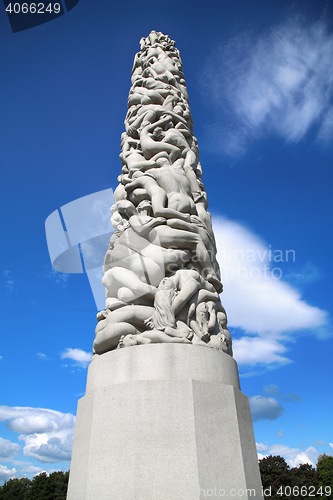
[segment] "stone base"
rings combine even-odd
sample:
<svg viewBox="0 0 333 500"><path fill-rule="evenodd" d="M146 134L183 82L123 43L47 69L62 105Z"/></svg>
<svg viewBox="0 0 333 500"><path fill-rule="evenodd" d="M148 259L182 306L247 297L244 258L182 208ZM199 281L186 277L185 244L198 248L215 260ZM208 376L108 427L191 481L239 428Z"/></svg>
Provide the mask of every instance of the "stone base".
<svg viewBox="0 0 333 500"><path fill-rule="evenodd" d="M89 368L86 396L79 400L67 500L195 500L220 497L240 499L262 499L260 477L248 398L240 392L236 361L226 354L203 346L175 344L157 344L136 346L113 351L94 357Z"/></svg>

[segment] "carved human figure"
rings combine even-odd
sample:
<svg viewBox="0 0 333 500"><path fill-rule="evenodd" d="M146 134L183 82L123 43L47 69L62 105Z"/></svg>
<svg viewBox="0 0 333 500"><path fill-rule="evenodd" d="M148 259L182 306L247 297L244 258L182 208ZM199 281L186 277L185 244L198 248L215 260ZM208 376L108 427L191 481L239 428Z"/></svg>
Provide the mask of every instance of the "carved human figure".
<svg viewBox="0 0 333 500"><path fill-rule="evenodd" d="M147 124L140 132L140 142L143 154L146 159L150 159L159 152L163 151L168 152L171 163L174 163L181 155L185 156L190 147L182 132L172 126L172 123L169 116L165 112L161 119L156 122ZM171 127L165 131L161 128L167 124Z"/></svg>
<svg viewBox="0 0 333 500"><path fill-rule="evenodd" d="M193 338L193 331L181 320L177 318L177 314L182 310L189 300L198 290L202 283L202 279L197 271L190 269L182 269L173 274L172 276L164 278L161 282L155 294L154 303L154 313L144 323L151 328L138 335L130 334L121 340L122 347L144 343L171 342L173 341L189 343ZM207 292L216 299L213 290L207 290ZM208 282L206 287L209 288Z"/></svg>
<svg viewBox="0 0 333 500"><path fill-rule="evenodd" d="M133 334L129 334L121 338L117 347L119 348L124 347L128 347L136 345L140 345L154 343L191 343L191 341L185 336L180 337L169 335L164 332L154 329L152 330L146 330L146 331L136 335Z"/></svg>
<svg viewBox="0 0 333 500"><path fill-rule="evenodd" d="M147 239L151 244L171 249L189 249L195 252L202 269L203 275L207 281L213 284L217 291L221 291L221 284L213 268L209 254L199 234L174 228L164 224L165 219L148 217L142 218L138 213L134 205L126 199L117 203L118 211L128 217L129 223L134 231L140 236Z"/></svg>
<svg viewBox="0 0 333 500"><path fill-rule="evenodd" d="M107 310L100 313L98 317L99 321L95 330L95 339L93 345L93 352L99 354L103 353L116 348L122 335L126 336L129 334L136 335L141 333L146 329L144 321L153 313L153 306L133 305L134 304L125 306L113 311Z"/></svg>
<svg viewBox="0 0 333 500"><path fill-rule="evenodd" d="M104 276L102 281L107 290L107 297L117 297L123 301L128 302L142 295L148 295L148 297L153 297L156 287L165 275L165 271L173 267L182 265L190 260L191 255L188 250L163 248L152 244L143 236L132 229L131 224L122 217L118 211L113 214L112 218L116 224L116 229L110 240L110 244L104 260ZM144 229L150 230L156 225L162 224L166 221L161 218L150 218L149 222ZM131 202L125 200L118 205L129 204L132 206Z"/></svg>
<svg viewBox="0 0 333 500"><path fill-rule="evenodd" d="M131 178L136 171L144 172L150 168L155 167L156 165L155 159L159 158L162 154L162 156L167 154L163 152L149 160L146 160L141 150L139 141L131 137L124 133L122 136L122 152L119 156L123 164L127 166L128 170L129 178L129 182Z"/></svg>
<svg viewBox="0 0 333 500"><path fill-rule="evenodd" d="M155 217L177 218L190 222L190 214L196 214L195 204L192 198L190 186L182 166L182 160L176 162L171 166L168 158L158 158L155 162L157 168L150 168L146 173L140 172L133 176L134 180L126 185L125 190L129 193L139 187L145 189L149 195L152 203L152 207Z"/></svg>
<svg viewBox="0 0 333 500"><path fill-rule="evenodd" d="M168 120L175 126L177 131L180 127L182 132L188 136L190 136L190 132L187 126L187 122L182 116L182 108L178 108L178 113L175 112L164 105L162 106L155 104L141 106L139 105L130 107L125 119L125 127L127 134L135 138L141 136L142 130L149 126L154 127L156 123L163 123L161 117L168 116ZM173 109L174 97L170 96L170 99L166 99Z"/></svg>
<svg viewBox="0 0 333 500"><path fill-rule="evenodd" d="M157 169L153 168L148 170L146 174L140 173L134 176L136 179L126 185L125 190L131 192L139 187L142 188L149 194L153 211L155 217L165 217L169 219L173 218L177 220L168 220L167 223L172 228L198 233L202 240L210 256L211 262L218 276L218 266L215 259L216 251L215 239L212 235L211 224L209 228L198 217L189 215L196 213L196 206L192 198L190 184L186 175L182 167L182 159L178 160L171 166L169 160L165 158L160 158L155 163L160 167ZM209 214L207 216L209 223L210 221ZM170 171L172 174L170 179Z"/></svg>

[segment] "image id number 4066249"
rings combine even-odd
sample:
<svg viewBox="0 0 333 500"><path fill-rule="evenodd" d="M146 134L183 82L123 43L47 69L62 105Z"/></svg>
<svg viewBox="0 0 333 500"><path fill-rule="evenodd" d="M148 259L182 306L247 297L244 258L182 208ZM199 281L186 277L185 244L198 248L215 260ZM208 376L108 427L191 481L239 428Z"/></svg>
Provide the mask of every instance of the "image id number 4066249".
<svg viewBox="0 0 333 500"><path fill-rule="evenodd" d="M319 488L314 486L301 486L303 487L295 486L294 487L288 486L280 486L277 492L277 495L281 495L281 497L287 497L294 496L306 497L327 496L331 496L331 486L324 486L326 487L320 486Z"/></svg>
<svg viewBox="0 0 333 500"><path fill-rule="evenodd" d="M10 4L6 7L6 11L11 14L14 13L18 14L23 13L37 14L52 13L58 14L61 9L60 3L56 3L52 4L52 3L47 4L41 3L22 3L22 5L19 3L8 3Z"/></svg>

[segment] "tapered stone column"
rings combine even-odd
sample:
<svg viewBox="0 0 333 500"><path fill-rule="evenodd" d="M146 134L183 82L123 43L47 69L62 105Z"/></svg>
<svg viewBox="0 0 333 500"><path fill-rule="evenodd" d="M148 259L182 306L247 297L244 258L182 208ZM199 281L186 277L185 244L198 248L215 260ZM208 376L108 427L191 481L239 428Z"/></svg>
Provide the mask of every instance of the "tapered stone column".
<svg viewBox="0 0 333 500"><path fill-rule="evenodd" d="M237 365L232 356L232 340L227 325L227 316L219 295L222 291L222 280L216 257L217 251L202 174L197 140L193 134L193 123L180 55L175 43L166 35L154 31L140 41L140 52L135 56L120 155L122 169L114 195L111 222L115 230L105 255L103 283L106 289L105 310L98 312L93 349L94 355L88 371L86 395L79 400L67 500L196 500L214 497L245 499L262 499L260 476L248 399L240 390Z"/></svg>

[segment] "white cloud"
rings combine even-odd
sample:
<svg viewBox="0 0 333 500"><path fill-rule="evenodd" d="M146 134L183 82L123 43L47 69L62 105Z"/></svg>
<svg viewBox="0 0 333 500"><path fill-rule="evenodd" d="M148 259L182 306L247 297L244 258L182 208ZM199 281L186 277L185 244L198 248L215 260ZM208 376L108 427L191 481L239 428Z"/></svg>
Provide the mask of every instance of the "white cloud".
<svg viewBox="0 0 333 500"><path fill-rule="evenodd" d="M333 135L333 69L331 64L333 57L333 37L322 22L310 23L299 19L278 24L267 33L253 34L238 34L226 44L216 49L208 61L205 73L205 83L204 90L212 96L215 108L220 114L219 122L210 133L214 135L219 134L225 153L232 155L242 154L250 140L268 132L274 133L288 141L295 142L303 138L313 125L317 127L317 138L321 141L329 141Z"/></svg>
<svg viewBox="0 0 333 500"><path fill-rule="evenodd" d="M254 364L258 363L267 364L277 364L281 365L290 363L290 360L281 354L285 352L288 349L274 339L262 337L247 337L245 336L240 339L233 339L233 344L234 356L239 364ZM234 325L230 321L229 326ZM227 313L229 310L227 306Z"/></svg>
<svg viewBox="0 0 333 500"><path fill-rule="evenodd" d="M48 359L46 355L44 353L40 353L40 352L36 354L39 359L47 360Z"/></svg>
<svg viewBox="0 0 333 500"><path fill-rule="evenodd" d="M0 406L0 421L7 421L6 425L9 430L20 433L19 438L24 444L23 451L24 455L34 458L42 462L50 462L52 463L65 460L70 460L74 430L75 417L70 413L65 414L54 410L38 408Z"/></svg>
<svg viewBox="0 0 333 500"><path fill-rule="evenodd" d="M278 402L278 401L271 397L265 397L258 395L249 398L251 410L252 417L253 421L264 420L275 420L281 416L284 412L284 408Z"/></svg>
<svg viewBox="0 0 333 500"><path fill-rule="evenodd" d="M333 443L329 443L329 445L333 450Z"/></svg>
<svg viewBox="0 0 333 500"><path fill-rule="evenodd" d="M58 436L50 436L46 434L40 434L20 436L19 437L25 444L23 451L25 455L45 463L53 463L61 461L70 461L73 441L73 434L58 433Z"/></svg>
<svg viewBox="0 0 333 500"><path fill-rule="evenodd" d="M267 444L260 443L256 443L257 451L268 451L269 447Z"/></svg>
<svg viewBox="0 0 333 500"><path fill-rule="evenodd" d="M11 469L8 469L7 466L4 466L0 464L0 481L7 481L15 476L16 472L17 472L15 468Z"/></svg>
<svg viewBox="0 0 333 500"><path fill-rule="evenodd" d="M19 471L20 475L20 477L23 473L24 475L31 474L34 476L43 472L48 472L43 469L44 468L34 466L30 463L25 462L23 467L21 467Z"/></svg>
<svg viewBox="0 0 333 500"><path fill-rule="evenodd" d="M298 448L289 448L288 446L280 444L266 445L259 443L257 446L257 450L267 452L263 455L258 453L258 458L261 459L265 457L270 455L275 456L279 455L283 457L286 461L290 467L297 467L301 464L305 464L307 463L315 467L317 460L318 456L318 452L314 447L310 446L304 451Z"/></svg>
<svg viewBox="0 0 333 500"><path fill-rule="evenodd" d="M308 304L302 299L299 291L284 281L281 266L284 262L293 263L295 256L292 249L280 250L275 250L266 245L259 237L244 226L240 224L221 217L214 217L213 222L218 251L217 257L221 268L224 291L221 298L228 314L229 327L241 329L243 336L239 339L234 337L234 352L236 360L242 364L285 364L291 361L285 356L287 348L285 344L290 340L292 332L301 332L315 334L320 338L323 330L329 323L328 314L324 311Z"/></svg>
<svg viewBox="0 0 333 500"><path fill-rule="evenodd" d="M12 443L10 440L4 439L0 437L0 460L5 460L12 459L21 449L20 445L18 444Z"/></svg>
<svg viewBox="0 0 333 500"><path fill-rule="evenodd" d="M76 348L72 349L73 348L67 348L61 355L61 359L70 359L74 361L79 365L84 367L88 365L89 364L91 360L92 354Z"/></svg>

